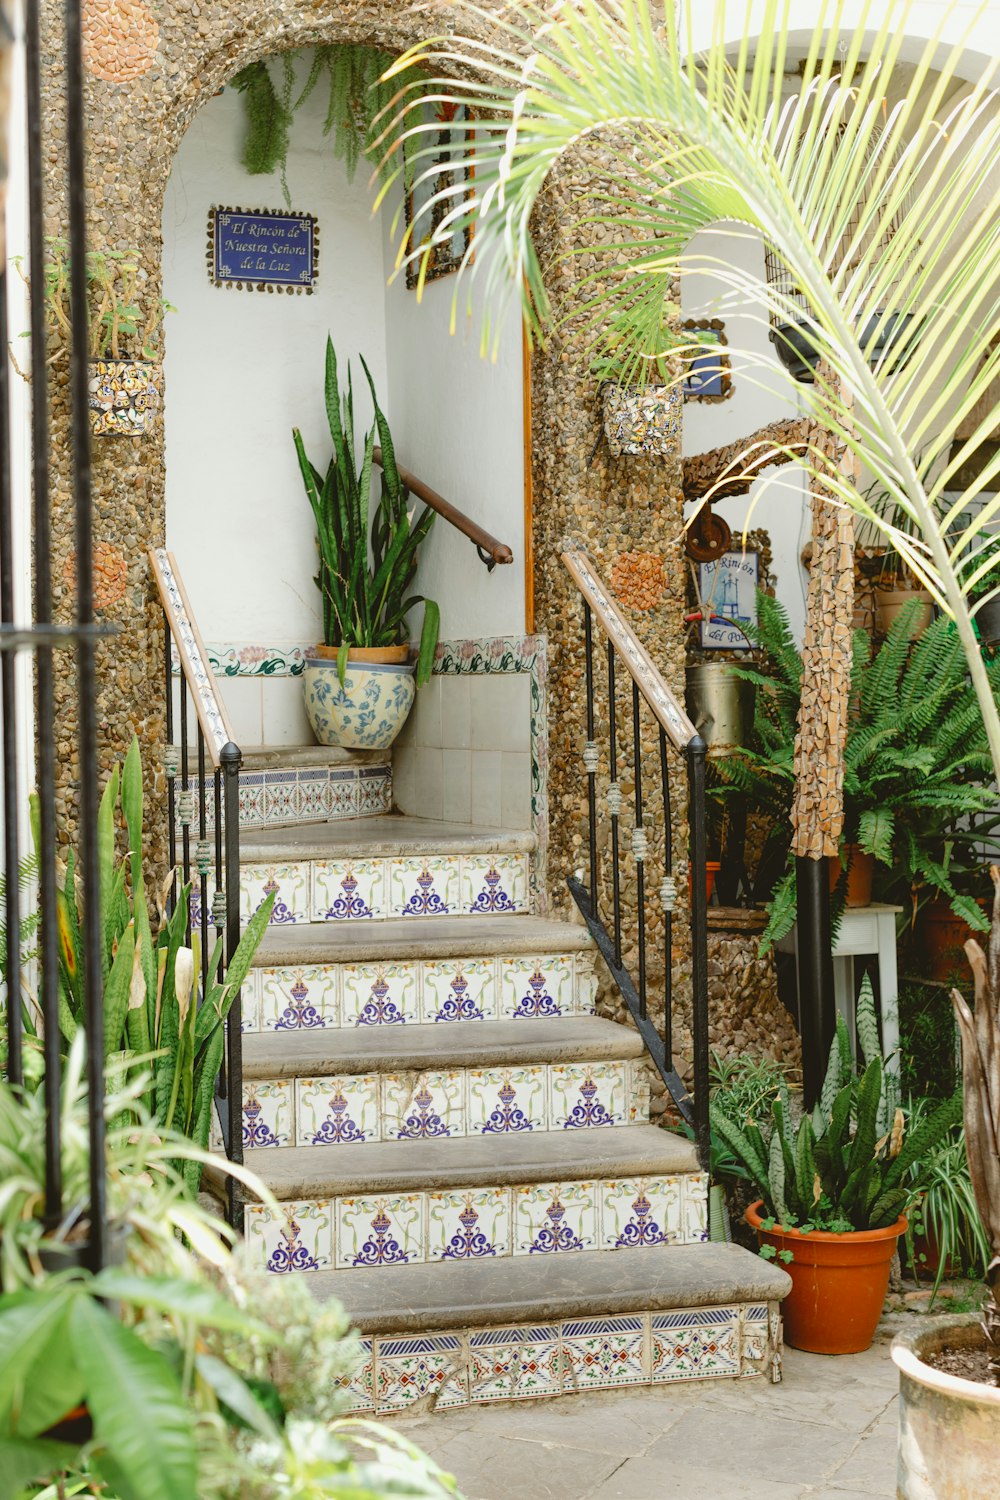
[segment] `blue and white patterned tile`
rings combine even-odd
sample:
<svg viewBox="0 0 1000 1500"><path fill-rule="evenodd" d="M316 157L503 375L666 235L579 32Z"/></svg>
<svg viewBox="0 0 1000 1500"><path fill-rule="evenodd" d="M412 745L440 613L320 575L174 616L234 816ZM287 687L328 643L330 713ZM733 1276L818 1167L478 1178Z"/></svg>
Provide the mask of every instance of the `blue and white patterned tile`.
<svg viewBox="0 0 1000 1500"><path fill-rule="evenodd" d="M351 780L340 784L346 794L343 806L335 811L330 810L328 793L330 785L328 776L321 773L299 773L297 782L298 814L299 821L320 821L332 816L350 817L356 810L356 798Z"/></svg>
<svg viewBox="0 0 1000 1500"><path fill-rule="evenodd" d="M391 916L420 917L455 915L458 908L459 894L460 860L458 856L441 855L424 859L394 858L388 862L388 911Z"/></svg>
<svg viewBox="0 0 1000 1500"><path fill-rule="evenodd" d="M687 1245L708 1240L708 1179L705 1173L688 1175L683 1179L682 1190L682 1239Z"/></svg>
<svg viewBox="0 0 1000 1500"><path fill-rule="evenodd" d="M627 1122L629 1064L624 1062L597 1062L580 1064L555 1064L549 1068L549 1099L548 1108L549 1128L553 1130L595 1128L621 1125Z"/></svg>
<svg viewBox="0 0 1000 1500"><path fill-rule="evenodd" d="M314 921L377 918L384 917L386 910L385 881L385 862L380 860L358 860L348 861L316 861L312 868L312 912Z"/></svg>
<svg viewBox="0 0 1000 1500"><path fill-rule="evenodd" d="M626 1119L629 1124L648 1124L649 1117L651 1082L649 1070L644 1060L637 1060L628 1064L627 1077L627 1098Z"/></svg>
<svg viewBox="0 0 1000 1500"><path fill-rule="evenodd" d="M600 1248L608 1250L670 1244L679 1242L682 1234L682 1184L678 1176L610 1181L600 1184Z"/></svg>
<svg viewBox="0 0 1000 1500"><path fill-rule="evenodd" d="M379 1101L379 1078L375 1075L350 1075L312 1079L298 1079L296 1083L296 1105L298 1140L300 1145L360 1144L382 1140Z"/></svg>
<svg viewBox="0 0 1000 1500"><path fill-rule="evenodd" d="M566 1322L562 1325L563 1386L565 1391L608 1388L648 1383L646 1351L647 1347L646 1320L641 1314L603 1319L591 1319Z"/></svg>
<svg viewBox="0 0 1000 1500"><path fill-rule="evenodd" d="M577 1014L595 1014L598 984L594 954L590 952L577 952L574 957L575 989L575 1006Z"/></svg>
<svg viewBox="0 0 1000 1500"><path fill-rule="evenodd" d="M567 1016L575 1013L573 955L551 955L538 958L502 957L500 961L500 1018L538 1018Z"/></svg>
<svg viewBox="0 0 1000 1500"><path fill-rule="evenodd" d="M260 1030L267 1031L310 1030L335 1028L339 1023L337 970L333 967L292 969L283 967L257 970L260 986Z"/></svg>
<svg viewBox="0 0 1000 1500"><path fill-rule="evenodd" d="M375 1363L377 1413L404 1410L425 1400L436 1409L467 1405L469 1398L468 1370L461 1339L458 1334L435 1334L396 1339L382 1338L377 1340Z"/></svg>
<svg viewBox="0 0 1000 1500"><path fill-rule="evenodd" d="M245 1033L255 1033L261 1029L261 992L259 971L249 970L241 986L240 993L241 1017L241 1031Z"/></svg>
<svg viewBox="0 0 1000 1500"><path fill-rule="evenodd" d="M332 1207L328 1201L294 1202L282 1202L277 1212L261 1204L246 1204L245 1236L260 1267L277 1275L331 1269L333 1265Z"/></svg>
<svg viewBox="0 0 1000 1500"><path fill-rule="evenodd" d="M295 1143L295 1117L292 1082L278 1080L247 1083L243 1090L243 1144L245 1149L256 1149L291 1145Z"/></svg>
<svg viewBox="0 0 1000 1500"><path fill-rule="evenodd" d="M461 862L461 907L464 912L479 915L509 914L527 911L529 907L527 855L496 855L492 856L465 856Z"/></svg>
<svg viewBox="0 0 1000 1500"><path fill-rule="evenodd" d="M491 1020L496 1018L496 989L493 959L467 959L463 960L437 960L424 962L422 976L422 1018L425 1023L472 1020Z"/></svg>
<svg viewBox="0 0 1000 1500"><path fill-rule="evenodd" d="M291 924L308 922L310 918L309 898L310 880L310 868L307 862L279 865L246 864L240 870L240 910L242 921L247 921L269 894L275 893L275 902L270 920L272 924Z"/></svg>
<svg viewBox="0 0 1000 1500"><path fill-rule="evenodd" d="M374 964L344 965L342 972L343 995L342 1008L342 1024L346 1027L398 1025L419 1023L420 1016L417 968L412 963L378 965Z"/></svg>
<svg viewBox="0 0 1000 1500"><path fill-rule="evenodd" d="M558 1395L562 1389L562 1358L559 1325L544 1325L535 1327L502 1328L473 1331L469 1339L469 1363L470 1397L475 1402L518 1399Z"/></svg>
<svg viewBox="0 0 1000 1500"><path fill-rule="evenodd" d="M265 808L265 821L274 824L290 823L298 820L303 813L303 809L297 774L294 770L276 770L266 772L264 776Z"/></svg>
<svg viewBox="0 0 1000 1500"><path fill-rule="evenodd" d="M515 1255L540 1255L597 1249L599 1240L599 1220L598 1189L595 1183L576 1183L536 1184L513 1188L512 1193L513 1235L511 1252Z"/></svg>
<svg viewBox="0 0 1000 1500"><path fill-rule="evenodd" d="M357 792L358 802L358 814L363 817L391 812L392 790L391 772L387 769L373 769L369 771L362 770L359 775Z"/></svg>
<svg viewBox="0 0 1000 1500"><path fill-rule="evenodd" d="M381 1105L385 1140L421 1140L459 1137L466 1135L465 1076L462 1069L422 1072L421 1073L385 1074L382 1079Z"/></svg>
<svg viewBox="0 0 1000 1500"><path fill-rule="evenodd" d="M374 1341L370 1339L356 1339L354 1343L357 1353L356 1362L350 1373L339 1377L338 1384L342 1391L346 1392L349 1398L347 1409L349 1413L370 1413L375 1409Z"/></svg>
<svg viewBox="0 0 1000 1500"><path fill-rule="evenodd" d="M739 1374L738 1308L717 1308L691 1309L668 1313L656 1313L651 1316L651 1379L653 1383Z"/></svg>
<svg viewBox="0 0 1000 1500"><path fill-rule="evenodd" d="M337 1201L334 1235L335 1261L337 1269L363 1268L422 1263L425 1259L425 1206L423 1194L416 1193L369 1197L342 1198Z"/></svg>
<svg viewBox="0 0 1000 1500"><path fill-rule="evenodd" d="M488 1188L449 1193L433 1191L427 1194L427 1261L453 1261L505 1257L510 1255L510 1193L508 1188Z"/></svg>
<svg viewBox="0 0 1000 1500"><path fill-rule="evenodd" d="M466 1109L468 1135L497 1135L546 1129L546 1069L540 1065L519 1068L499 1069L470 1069L466 1071L467 1102Z"/></svg>
<svg viewBox="0 0 1000 1500"><path fill-rule="evenodd" d="M767 1305L742 1306L740 1320L740 1368L743 1375L757 1375L765 1371L770 1351L770 1331Z"/></svg>

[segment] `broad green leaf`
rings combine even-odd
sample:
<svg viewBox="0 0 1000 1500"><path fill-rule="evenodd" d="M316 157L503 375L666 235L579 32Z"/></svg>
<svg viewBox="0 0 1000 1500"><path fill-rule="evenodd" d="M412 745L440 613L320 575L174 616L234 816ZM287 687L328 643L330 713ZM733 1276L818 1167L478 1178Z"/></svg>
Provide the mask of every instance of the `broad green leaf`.
<svg viewBox="0 0 1000 1500"><path fill-rule="evenodd" d="M94 1278L93 1288L96 1295L186 1319L201 1327L231 1331L273 1342L280 1341L280 1335L271 1330L206 1283L191 1282L177 1277L140 1276L114 1268L105 1268Z"/></svg>
<svg viewBox="0 0 1000 1500"><path fill-rule="evenodd" d="M48 1348L54 1331L63 1328L69 1306L75 1295L73 1288L64 1286L57 1290L25 1291L0 1298L0 1348L2 1355L0 1362L0 1427L10 1432L12 1418L20 1406L24 1384L34 1363Z"/></svg>
<svg viewBox="0 0 1000 1500"><path fill-rule="evenodd" d="M73 1468L79 1458L79 1449L75 1446L53 1441L21 1439L0 1436L0 1500L21 1500L29 1481L42 1482L62 1470Z"/></svg>

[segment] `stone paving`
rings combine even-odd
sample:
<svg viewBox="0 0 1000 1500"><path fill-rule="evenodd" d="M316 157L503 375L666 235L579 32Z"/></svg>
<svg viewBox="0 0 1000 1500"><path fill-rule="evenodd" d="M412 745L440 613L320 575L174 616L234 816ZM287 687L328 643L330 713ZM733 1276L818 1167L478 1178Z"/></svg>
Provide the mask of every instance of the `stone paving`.
<svg viewBox="0 0 1000 1500"><path fill-rule="evenodd" d="M551 1402L501 1403L403 1418L392 1424L456 1477L465 1500L724 1500L868 1500L895 1495L898 1381L886 1339L859 1356L828 1358L785 1349L783 1382L776 1386L757 1380L707 1382L584 1394Z"/></svg>

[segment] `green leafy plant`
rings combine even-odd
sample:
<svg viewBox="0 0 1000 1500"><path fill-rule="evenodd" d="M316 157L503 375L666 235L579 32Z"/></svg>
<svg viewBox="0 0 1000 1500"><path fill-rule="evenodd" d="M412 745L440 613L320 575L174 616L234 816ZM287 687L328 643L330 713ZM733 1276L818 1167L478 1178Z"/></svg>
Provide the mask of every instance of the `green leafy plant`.
<svg viewBox="0 0 1000 1500"><path fill-rule="evenodd" d="M933 1277L932 1304L944 1276L956 1269L971 1277L983 1278L990 1258L989 1247L977 1208L970 1175L963 1128L957 1125L939 1146L911 1166L910 1178L914 1191L906 1235L907 1257L913 1273L918 1276L925 1270ZM917 1097L911 1101L907 1113L909 1130L917 1129L934 1106L933 1102ZM927 1267L928 1253L936 1255L936 1264Z"/></svg>
<svg viewBox="0 0 1000 1500"><path fill-rule="evenodd" d="M651 318L642 303L617 314L608 333L602 334L599 352L592 358L591 369L601 382L613 382L640 389L653 385L677 386L683 377L684 367L680 352L690 350L692 335L679 335L675 329L681 310L673 302L664 306L657 296Z"/></svg>
<svg viewBox="0 0 1000 1500"><path fill-rule="evenodd" d="M33 945L40 918L39 910L35 909L22 914L20 924L20 957L22 966L34 958L36 950ZM7 943L6 908L8 885L6 872L0 872L0 984L6 989L8 976L7 971L8 948ZM19 863L16 877L18 892L22 895L32 887L38 872L37 862L34 854L28 854ZM5 997L5 1003L9 1003L9 997Z"/></svg>
<svg viewBox="0 0 1000 1500"><path fill-rule="evenodd" d="M143 874L143 780L138 740L134 738L121 766L115 765L101 798L98 822L106 1070L125 1073L138 1065L147 1081L141 1101L158 1126L180 1132L203 1150L207 1147L215 1087L225 1047L225 1018L244 980L269 921L275 897L269 895L253 915L219 982L223 939L218 939L201 984L200 946L197 931L188 939L190 885L181 885L172 914L167 908L167 894L176 877L173 871L161 896L157 932L152 931ZM75 858L71 849L56 893L60 960L59 1022L66 1043L72 1042L83 1026L85 976L82 903L77 887ZM196 1189L202 1165L196 1160L185 1163L184 1171L191 1187ZM54 857L39 848L37 807L33 808L37 858ZM155 1053L151 1073L144 1070L145 1061ZM124 822L125 839L119 844L119 822Z"/></svg>
<svg viewBox="0 0 1000 1500"><path fill-rule="evenodd" d="M895 1223L914 1194L909 1169L944 1139L961 1115L961 1094L944 1101L904 1142L905 1124L896 1080L882 1058L871 983L866 974L858 1001L856 1026L863 1067L860 1077L853 1058L847 1026L840 1015L821 1094L813 1110L793 1121L787 1088L772 1102L770 1122L762 1128L751 1118L736 1126L715 1102L710 1103L711 1124L741 1163L762 1196L765 1215L784 1226L844 1232L881 1228Z"/></svg>
<svg viewBox="0 0 1000 1500"><path fill-rule="evenodd" d="M316 523L320 560L316 582L321 594L325 644L338 647L338 672L343 686L350 647L387 647L408 641L407 615L419 602L425 605L416 671L418 687L430 679L441 617L437 604L410 592L416 572L419 546L431 528L436 513L428 506L413 523L407 506L408 492L400 477L389 427L379 404L367 364L361 359L374 404L375 424L365 438L360 470L356 469L352 381L348 365L347 391L341 399L336 357L331 338L326 347L325 407L334 451L324 475L308 460L299 428L292 432L306 494ZM381 447L382 486L380 500L372 505L373 457L376 433Z"/></svg>

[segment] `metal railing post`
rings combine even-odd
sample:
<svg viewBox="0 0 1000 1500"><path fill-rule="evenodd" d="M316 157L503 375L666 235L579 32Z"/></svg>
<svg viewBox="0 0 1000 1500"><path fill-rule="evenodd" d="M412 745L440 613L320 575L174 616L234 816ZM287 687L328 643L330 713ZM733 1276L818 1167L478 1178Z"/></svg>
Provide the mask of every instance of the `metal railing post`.
<svg viewBox="0 0 1000 1500"><path fill-rule="evenodd" d="M709 1100L708 981L706 862L706 743L697 733L687 744L689 792L688 812L690 841L691 902L693 1083L696 1142L703 1170L708 1170L710 1153Z"/></svg>
<svg viewBox="0 0 1000 1500"><path fill-rule="evenodd" d="M237 746L230 741L220 752L224 810L224 844L225 942L227 971L240 940L239 775L242 757ZM227 1017L227 1070L228 1157L238 1164L243 1162L242 1125L242 1009L241 996L238 992L233 999ZM229 1218L234 1228L241 1229L243 1214L234 1180L229 1178Z"/></svg>

